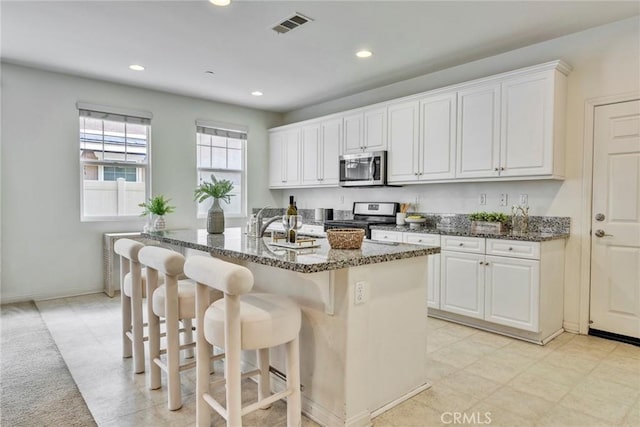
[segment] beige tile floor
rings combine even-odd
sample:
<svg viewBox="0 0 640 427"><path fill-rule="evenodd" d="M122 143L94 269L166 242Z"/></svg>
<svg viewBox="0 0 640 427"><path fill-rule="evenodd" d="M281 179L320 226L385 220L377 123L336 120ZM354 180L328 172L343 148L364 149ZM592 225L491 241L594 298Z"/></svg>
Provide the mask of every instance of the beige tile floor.
<svg viewBox="0 0 640 427"><path fill-rule="evenodd" d="M435 319L429 318L428 354L431 388L374 419L373 426L413 427L448 425L518 426L640 426L640 348L598 338L565 333L543 347ZM145 386L145 375L133 375L131 359L121 359L120 318L119 299L96 294L39 302L38 306L91 412L100 426L192 426L195 420L195 376L193 370L183 373L182 387L184 404L182 410L171 412L166 409L166 389L151 391ZM286 425L285 405L278 401L270 410L259 411L244 418L245 425L263 427ZM256 395L255 385L247 380L247 400ZM317 426L313 421L303 418L303 426ZM213 425L221 425L221 418L216 418Z"/></svg>

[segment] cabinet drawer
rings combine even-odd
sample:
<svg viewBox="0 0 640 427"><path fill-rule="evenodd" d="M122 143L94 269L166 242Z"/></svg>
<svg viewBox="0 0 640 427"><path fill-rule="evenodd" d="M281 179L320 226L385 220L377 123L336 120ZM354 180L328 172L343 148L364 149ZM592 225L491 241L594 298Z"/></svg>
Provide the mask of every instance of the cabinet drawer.
<svg viewBox="0 0 640 427"><path fill-rule="evenodd" d="M487 239L486 255L504 256L531 259L540 259L540 243L536 242L531 242L510 240L492 239Z"/></svg>
<svg viewBox="0 0 640 427"><path fill-rule="evenodd" d="M436 234L431 234L409 233L404 233L404 242L410 244L420 245L435 246L440 246L440 235Z"/></svg>
<svg viewBox="0 0 640 427"><path fill-rule="evenodd" d="M402 242L402 233L393 231L381 230L371 230L371 240L385 241L396 242Z"/></svg>
<svg viewBox="0 0 640 427"><path fill-rule="evenodd" d="M485 252L485 239L481 238L458 236L442 236L441 245L442 250L448 250L462 252L484 254Z"/></svg>
<svg viewBox="0 0 640 427"><path fill-rule="evenodd" d="M299 231L299 234L306 234L316 236L325 236L326 234L324 231L324 227L321 225L308 225L303 224L303 225Z"/></svg>

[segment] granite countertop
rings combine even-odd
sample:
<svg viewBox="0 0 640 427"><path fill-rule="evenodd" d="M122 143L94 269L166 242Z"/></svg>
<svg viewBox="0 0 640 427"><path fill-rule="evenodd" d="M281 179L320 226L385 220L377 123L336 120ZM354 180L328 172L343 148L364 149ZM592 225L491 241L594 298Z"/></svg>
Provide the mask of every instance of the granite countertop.
<svg viewBox="0 0 640 427"><path fill-rule="evenodd" d="M402 232L448 235L473 237L512 240L538 242L569 238L569 233L563 232L536 232L516 233L509 231L500 234L488 233L479 233L471 232L470 228L466 227L459 228L445 229L436 228L432 226L420 226L415 228L411 228L407 225L377 225L370 228L375 229Z"/></svg>
<svg viewBox="0 0 640 427"><path fill-rule="evenodd" d="M240 227L226 229L224 234L208 234L205 229L193 230L158 231L146 233L142 233L142 236L165 243L208 252L213 255L223 256L303 273L312 273L378 263L429 255L439 253L440 247L421 246L405 244L394 245L364 241L361 248L356 250L345 250L331 249L327 239L321 238L316 240L320 247L291 250L269 245L270 238L261 238L247 237Z"/></svg>

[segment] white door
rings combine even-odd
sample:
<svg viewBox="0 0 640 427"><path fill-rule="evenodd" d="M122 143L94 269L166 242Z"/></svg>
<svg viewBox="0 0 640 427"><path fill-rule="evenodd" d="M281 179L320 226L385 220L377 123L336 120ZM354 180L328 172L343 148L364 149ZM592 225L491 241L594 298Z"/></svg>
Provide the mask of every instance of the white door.
<svg viewBox="0 0 640 427"><path fill-rule="evenodd" d="M446 311L480 319L484 319L484 255L444 251L441 254L441 300L440 309Z"/></svg>
<svg viewBox="0 0 640 427"><path fill-rule="evenodd" d="M322 142L321 149L321 184L326 185L337 185L339 180L339 155L342 131L342 118L329 120L322 123L321 128L321 138Z"/></svg>
<svg viewBox="0 0 640 427"><path fill-rule="evenodd" d="M389 148L387 162L387 178L390 183L394 183L416 181L419 179L417 170L419 154L419 105L418 101L410 101L391 105L388 108Z"/></svg>
<svg viewBox="0 0 640 427"><path fill-rule="evenodd" d="M302 183L304 185L311 185L318 184L321 174L319 169L321 161L320 160L320 126L317 124L302 127L301 135Z"/></svg>
<svg viewBox="0 0 640 427"><path fill-rule="evenodd" d="M344 117L343 121L344 131L344 135L343 140L344 144L344 148L343 152L346 154L351 153L359 153L364 150L363 137L363 112L359 112Z"/></svg>
<svg viewBox="0 0 640 427"><path fill-rule="evenodd" d="M457 140L457 167L456 176L460 178L487 177L499 177L500 121L500 91L501 87L499 83L493 83L476 86L458 91Z"/></svg>
<svg viewBox="0 0 640 427"><path fill-rule="evenodd" d="M363 145L367 151L379 151L387 149L387 107L376 108L364 111L364 127L363 125L364 134Z"/></svg>
<svg viewBox="0 0 640 427"><path fill-rule="evenodd" d="M640 338L640 100L595 107L594 138L592 236L590 328L632 337Z"/></svg>
<svg viewBox="0 0 640 427"><path fill-rule="evenodd" d="M451 179L455 177L456 136L456 92L442 94L425 98L420 101L420 141L419 176L420 180L445 179Z"/></svg>
<svg viewBox="0 0 640 427"><path fill-rule="evenodd" d="M539 333L539 261L505 257L487 256L485 260L485 320L504 325Z"/></svg>

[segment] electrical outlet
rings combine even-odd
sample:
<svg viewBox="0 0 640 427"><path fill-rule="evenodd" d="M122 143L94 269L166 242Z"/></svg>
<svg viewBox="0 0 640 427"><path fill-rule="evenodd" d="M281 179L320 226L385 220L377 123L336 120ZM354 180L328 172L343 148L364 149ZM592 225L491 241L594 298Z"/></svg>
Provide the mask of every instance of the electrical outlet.
<svg viewBox="0 0 640 427"><path fill-rule="evenodd" d="M528 195L526 194L520 194L519 199L519 204L522 206L528 206Z"/></svg>
<svg viewBox="0 0 640 427"><path fill-rule="evenodd" d="M507 206L508 202L508 197L507 193L501 193L500 195L499 206Z"/></svg>
<svg viewBox="0 0 640 427"><path fill-rule="evenodd" d="M479 196L479 205L486 205L486 195L485 193L481 193Z"/></svg>
<svg viewBox="0 0 640 427"><path fill-rule="evenodd" d="M365 288L366 282L362 281L358 281L360 282L356 282L355 289L355 303L356 305L365 303Z"/></svg>

